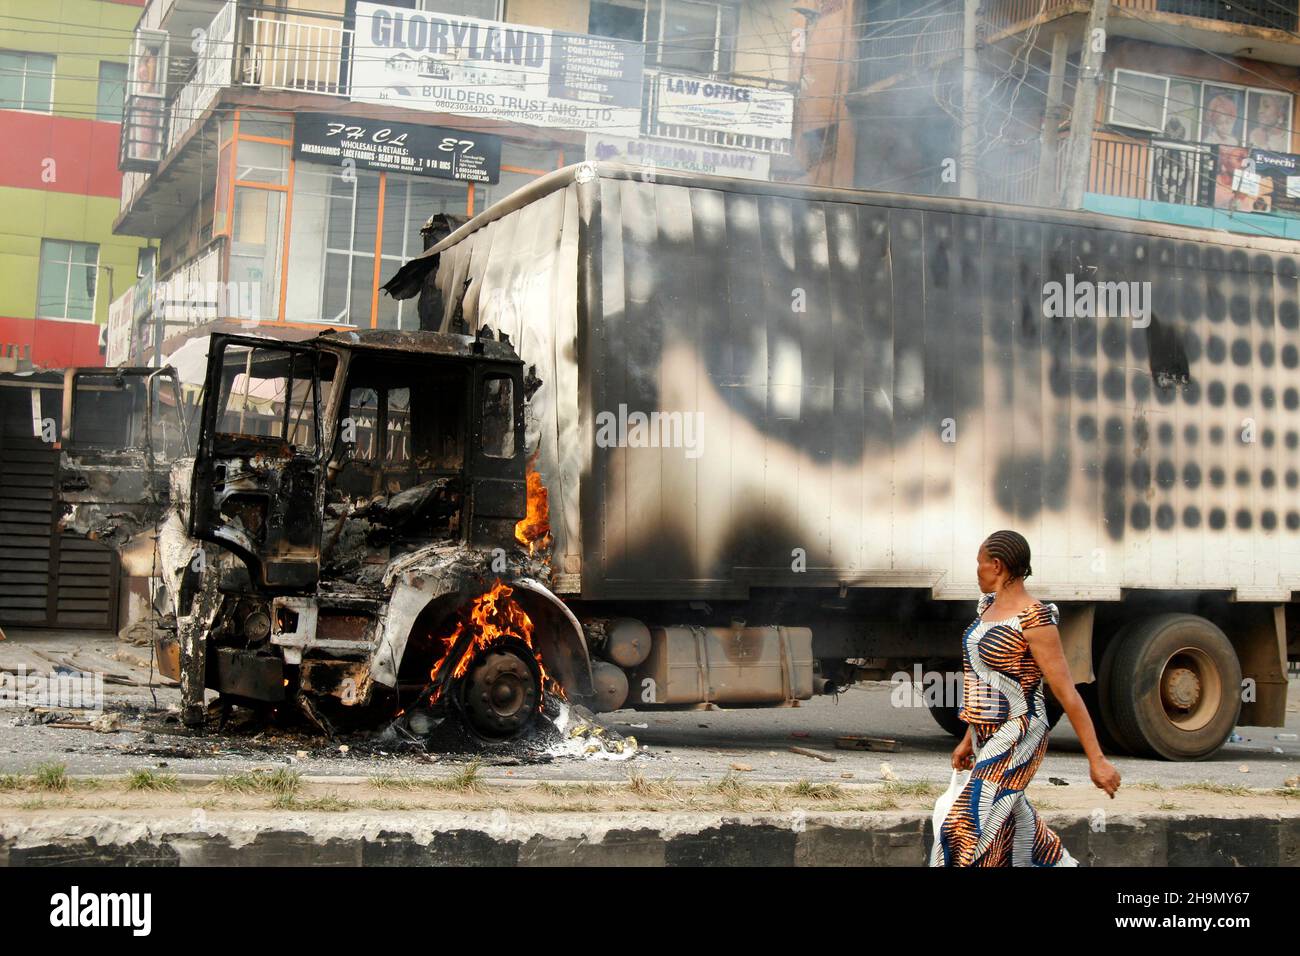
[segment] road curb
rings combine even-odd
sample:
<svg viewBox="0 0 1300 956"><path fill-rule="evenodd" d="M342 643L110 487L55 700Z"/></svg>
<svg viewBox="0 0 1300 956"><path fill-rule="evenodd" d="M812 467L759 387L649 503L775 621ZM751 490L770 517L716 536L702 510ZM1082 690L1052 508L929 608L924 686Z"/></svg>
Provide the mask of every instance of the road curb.
<svg viewBox="0 0 1300 956"><path fill-rule="evenodd" d="M340 866L601 865L634 866L905 866L924 865L932 837L928 812L736 814L697 813L511 814L499 810L489 813L327 813L273 812L163 814L146 820L49 813L35 821L0 821L0 866L265 866L324 865ZM1042 814L1083 866L1300 866L1300 816L1265 814L1220 816L1108 814L1104 828L1095 828L1089 816L1061 811Z"/></svg>

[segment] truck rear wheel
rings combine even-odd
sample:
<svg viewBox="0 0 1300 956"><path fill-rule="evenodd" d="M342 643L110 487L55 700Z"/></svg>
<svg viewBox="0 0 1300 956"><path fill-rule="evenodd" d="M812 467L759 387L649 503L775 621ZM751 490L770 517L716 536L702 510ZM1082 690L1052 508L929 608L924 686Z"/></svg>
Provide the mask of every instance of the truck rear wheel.
<svg viewBox="0 0 1300 956"><path fill-rule="evenodd" d="M1135 622L1118 635L1107 648L1097 683L1103 718L1116 742L1131 753L1173 760L1197 760L1213 754L1226 741L1237 721L1240 710L1241 669L1235 651L1223 632L1211 622L1196 615L1166 612Z"/></svg>
<svg viewBox="0 0 1300 956"><path fill-rule="evenodd" d="M967 724L958 717L962 705L945 706L926 704L930 715L941 728L954 737L961 738L966 734ZM1054 728L1063 714L1063 709L1049 690L1045 686L1045 710L1049 723L1049 728Z"/></svg>
<svg viewBox="0 0 1300 956"><path fill-rule="evenodd" d="M965 735L967 728L967 724L957 717L960 710L960 706L927 705L927 709L930 715L941 728L952 736L959 738Z"/></svg>

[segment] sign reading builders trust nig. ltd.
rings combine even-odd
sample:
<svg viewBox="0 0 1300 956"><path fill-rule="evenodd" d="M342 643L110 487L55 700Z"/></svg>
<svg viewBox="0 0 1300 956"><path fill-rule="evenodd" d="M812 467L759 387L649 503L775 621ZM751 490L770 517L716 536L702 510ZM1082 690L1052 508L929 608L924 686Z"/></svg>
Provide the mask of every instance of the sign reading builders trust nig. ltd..
<svg viewBox="0 0 1300 956"><path fill-rule="evenodd" d="M353 100L454 114L478 116L529 125L626 133L635 137L640 124L644 52L639 43L361 2L357 4L351 95Z"/></svg>

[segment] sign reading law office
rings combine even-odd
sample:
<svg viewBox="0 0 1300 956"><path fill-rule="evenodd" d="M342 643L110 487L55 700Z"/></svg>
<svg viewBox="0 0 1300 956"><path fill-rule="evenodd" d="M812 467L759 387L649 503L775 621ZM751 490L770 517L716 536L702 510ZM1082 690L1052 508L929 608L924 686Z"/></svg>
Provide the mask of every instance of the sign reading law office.
<svg viewBox="0 0 1300 956"><path fill-rule="evenodd" d="M496 183L500 175L501 139L491 134L393 122L377 122L335 115L300 112L295 119L294 150L295 159L321 163L341 164L350 159L359 168L473 182Z"/></svg>
<svg viewBox="0 0 1300 956"><path fill-rule="evenodd" d="M587 130L622 131L635 136L640 126L644 52L640 43L362 2L357 4L351 89L352 100L463 115L471 115L537 126Z"/></svg>

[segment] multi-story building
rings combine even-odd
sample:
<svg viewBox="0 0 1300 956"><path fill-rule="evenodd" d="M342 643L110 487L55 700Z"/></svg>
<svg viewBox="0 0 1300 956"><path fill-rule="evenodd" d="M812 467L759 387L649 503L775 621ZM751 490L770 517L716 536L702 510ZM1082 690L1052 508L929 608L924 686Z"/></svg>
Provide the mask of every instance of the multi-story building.
<svg viewBox="0 0 1300 956"><path fill-rule="evenodd" d="M0 0L0 141L5 155L0 167L0 206L4 211L0 244L0 361L7 368L104 364L102 333L114 295L136 281L138 251L144 241L112 230L118 211L121 177L116 162L130 39L145 0L65 0L45 4Z"/></svg>
<svg viewBox="0 0 1300 956"><path fill-rule="evenodd" d="M865 0L856 6L858 68L844 95L857 146L852 159L852 183L856 186L1080 208L1140 219L1300 239L1300 144L1295 134L1300 51L1296 0L981 0Z"/></svg>
<svg viewBox="0 0 1300 956"><path fill-rule="evenodd" d="M403 0L380 5L351 0L148 0L137 28L120 157L124 175L116 231L157 240L156 272L116 302L109 362L153 360L215 330L258 325L259 332L289 337L310 335L322 327L417 328L414 303L391 300L379 290L403 260L421 250L421 229L438 215L445 229L548 171L587 157L769 177L793 176L795 90L791 27L801 19L781 0Z"/></svg>

